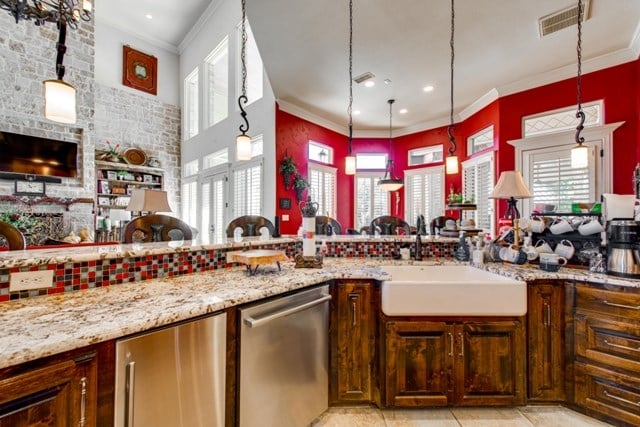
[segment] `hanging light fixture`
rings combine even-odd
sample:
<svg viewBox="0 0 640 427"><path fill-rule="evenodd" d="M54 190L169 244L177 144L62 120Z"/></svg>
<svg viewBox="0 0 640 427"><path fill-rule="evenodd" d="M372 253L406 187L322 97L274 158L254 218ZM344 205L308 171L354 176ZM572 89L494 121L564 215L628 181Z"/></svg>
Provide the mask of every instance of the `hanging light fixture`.
<svg viewBox="0 0 640 427"><path fill-rule="evenodd" d="M246 23L247 19L246 14L246 0L241 0L242 10L241 33L241 60L242 82L241 94L238 99L238 104L241 116L244 121L239 127L241 134L237 135L236 140L236 158L238 161L249 160L251 159L251 137L246 133L249 129L249 123L247 118L247 114L243 106L249 101L246 95L246 81L247 77L246 58L246 50L247 40Z"/></svg>
<svg viewBox="0 0 640 427"><path fill-rule="evenodd" d="M582 109L581 101L582 95L582 80L581 71L582 49L582 23L583 13L582 0L578 0L578 12L577 21L578 30L577 53L578 62L577 73L577 111L576 116L579 120L579 125L576 127L575 142L579 145L571 150L571 168L586 168L588 165L588 161L589 151L587 146L582 144L586 141L580 134L584 128L585 114Z"/></svg>
<svg viewBox="0 0 640 427"><path fill-rule="evenodd" d="M386 191L397 191L403 187L403 180L399 178L394 177L394 162L391 158L392 136L392 106L395 100L391 99L387 101L389 105L389 145L390 157L387 163L384 177L378 182L381 188Z"/></svg>
<svg viewBox="0 0 640 427"><path fill-rule="evenodd" d="M356 169L356 158L352 153L352 146L353 124L352 117L353 95L353 74L352 70L353 58L352 52L353 44L353 0L349 0L349 5L349 94L348 117L349 121L348 126L349 130L348 143L348 154L345 158L345 175L355 175Z"/></svg>
<svg viewBox="0 0 640 427"><path fill-rule="evenodd" d="M63 77L65 73L65 68L63 64L63 60L66 49L65 45L67 24L66 20L63 16L58 23L59 31L59 37L57 47L56 67L57 79L43 81L44 107L45 118L59 123L72 124L76 122L76 91L73 86L63 81Z"/></svg>
<svg viewBox="0 0 640 427"><path fill-rule="evenodd" d="M47 0L0 0L0 8L8 11L14 18L17 24L21 20L33 20L36 25L43 25L47 22L59 23L64 20L68 26L75 29L80 20L87 21L91 21L92 7L92 2L89 0L61 0L57 1Z"/></svg>
<svg viewBox="0 0 640 427"><path fill-rule="evenodd" d="M454 120L453 116L454 108L454 60L455 56L454 47L454 29L455 15L454 0L451 0L451 27L450 46L451 52L450 65L450 124L447 130L448 138L451 145L448 150L449 155L446 159L445 168L446 174L457 174L459 171L459 164L457 155L455 155L456 149L456 143L452 132L454 128Z"/></svg>

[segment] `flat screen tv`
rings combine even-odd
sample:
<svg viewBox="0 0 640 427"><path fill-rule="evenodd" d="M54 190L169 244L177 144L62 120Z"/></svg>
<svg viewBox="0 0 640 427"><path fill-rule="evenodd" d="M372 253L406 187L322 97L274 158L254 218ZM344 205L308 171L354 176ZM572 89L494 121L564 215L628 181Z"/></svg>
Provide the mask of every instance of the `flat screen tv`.
<svg viewBox="0 0 640 427"><path fill-rule="evenodd" d="M77 177L78 172L77 165L78 143L69 142L0 131L0 172L61 177Z"/></svg>

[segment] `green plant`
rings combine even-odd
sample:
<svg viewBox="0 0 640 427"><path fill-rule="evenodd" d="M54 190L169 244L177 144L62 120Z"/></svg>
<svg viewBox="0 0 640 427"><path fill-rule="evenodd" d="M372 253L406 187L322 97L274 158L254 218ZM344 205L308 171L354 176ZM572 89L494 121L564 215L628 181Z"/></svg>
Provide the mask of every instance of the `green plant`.
<svg viewBox="0 0 640 427"><path fill-rule="evenodd" d="M11 211L4 211L0 213L0 221L7 223L17 228L21 231L26 234L30 234L36 231L39 226L38 221L34 217L17 212Z"/></svg>
<svg viewBox="0 0 640 427"><path fill-rule="evenodd" d="M300 175L296 175L295 179L294 180L293 186L296 191L296 198L299 203L303 198L303 194L304 190L309 188L311 186L310 185L306 179Z"/></svg>
<svg viewBox="0 0 640 427"><path fill-rule="evenodd" d="M285 188L286 190L290 189L292 177L296 176L298 173L296 166L291 157L286 154L280 165L279 172L283 175Z"/></svg>

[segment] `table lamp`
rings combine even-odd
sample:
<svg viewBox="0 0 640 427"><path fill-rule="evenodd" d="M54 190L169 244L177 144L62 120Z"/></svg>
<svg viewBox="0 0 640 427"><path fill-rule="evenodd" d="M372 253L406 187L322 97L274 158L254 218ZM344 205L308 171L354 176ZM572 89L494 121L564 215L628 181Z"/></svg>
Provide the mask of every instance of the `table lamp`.
<svg viewBox="0 0 640 427"><path fill-rule="evenodd" d="M147 212L150 214L154 214L158 212L170 212L172 211L167 198L167 192L162 190L140 189L135 189L132 192L128 206L126 208L127 211L142 212ZM153 233L152 240L154 242L158 242L162 241L162 237L161 233L164 226L163 224L148 224Z"/></svg>
<svg viewBox="0 0 640 427"><path fill-rule="evenodd" d="M513 220L521 217L517 207L517 199L531 198L532 196L523 179L519 171L503 171L500 176L498 182L489 198L502 199L506 199L508 204L507 210L505 212L505 217Z"/></svg>

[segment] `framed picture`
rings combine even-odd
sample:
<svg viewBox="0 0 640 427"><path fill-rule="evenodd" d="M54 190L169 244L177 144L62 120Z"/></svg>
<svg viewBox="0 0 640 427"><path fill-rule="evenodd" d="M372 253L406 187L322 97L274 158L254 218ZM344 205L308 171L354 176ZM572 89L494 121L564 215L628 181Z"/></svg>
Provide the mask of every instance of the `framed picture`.
<svg viewBox="0 0 640 427"><path fill-rule="evenodd" d="M155 95L157 94L157 58L134 49L127 45L123 45L123 85Z"/></svg>
<svg viewBox="0 0 640 427"><path fill-rule="evenodd" d="M31 181L27 181L15 180L15 189L14 194L17 195L43 196L45 196L45 182Z"/></svg>
<svg viewBox="0 0 640 427"><path fill-rule="evenodd" d="M108 197L98 197L98 205L101 206L105 206L110 205L110 198Z"/></svg>
<svg viewBox="0 0 640 427"><path fill-rule="evenodd" d="M109 182L107 181L101 180L103 181L99 181L99 193L106 194L110 194Z"/></svg>
<svg viewBox="0 0 640 427"><path fill-rule="evenodd" d="M151 175L144 174L143 177L143 182L146 183L153 183L153 176Z"/></svg>
<svg viewBox="0 0 640 427"><path fill-rule="evenodd" d="M117 172L115 171L106 171L107 175L107 179L112 180L117 180Z"/></svg>
<svg viewBox="0 0 640 427"><path fill-rule="evenodd" d="M280 198L279 201L279 205L280 209L291 209L291 199L289 198Z"/></svg>

